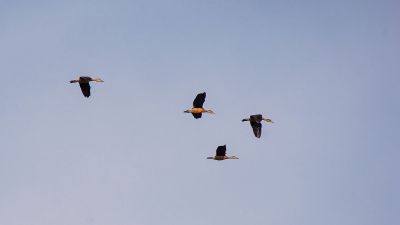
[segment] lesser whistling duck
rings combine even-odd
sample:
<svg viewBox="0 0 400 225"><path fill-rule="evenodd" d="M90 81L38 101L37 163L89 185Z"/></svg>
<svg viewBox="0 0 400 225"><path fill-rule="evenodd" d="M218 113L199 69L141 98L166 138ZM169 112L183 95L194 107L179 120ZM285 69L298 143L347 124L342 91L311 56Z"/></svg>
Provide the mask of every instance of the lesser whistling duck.
<svg viewBox="0 0 400 225"><path fill-rule="evenodd" d="M90 88L89 82L93 81L96 82L105 82L102 79L98 78L93 78L86 76L82 76L75 80L71 80L70 83L79 83L81 89L84 96L88 98L90 96L90 92L91 86Z"/></svg>
<svg viewBox="0 0 400 225"><path fill-rule="evenodd" d="M203 107L204 101L205 103L206 94L204 91L203 93L199 93L196 97L193 102L193 108L189 109L184 111L184 113L192 113L193 117L196 119L198 119L202 117L202 113L209 113L213 114L215 113L211 110L204 109Z"/></svg>
<svg viewBox="0 0 400 225"><path fill-rule="evenodd" d="M216 150L216 156L212 157L207 157L207 159L211 159L221 161L221 160L232 159L239 159L238 157L234 156L226 156L226 145L222 145L224 146L218 146L218 148Z"/></svg>
<svg viewBox="0 0 400 225"><path fill-rule="evenodd" d="M242 122L246 121L250 121L250 124L253 130L254 135L258 138L262 137L261 136L261 130L262 126L261 121L263 120L270 123L274 123L273 122L271 119L263 118L264 117L260 114L256 114L258 115L251 115L250 118L243 119Z"/></svg>

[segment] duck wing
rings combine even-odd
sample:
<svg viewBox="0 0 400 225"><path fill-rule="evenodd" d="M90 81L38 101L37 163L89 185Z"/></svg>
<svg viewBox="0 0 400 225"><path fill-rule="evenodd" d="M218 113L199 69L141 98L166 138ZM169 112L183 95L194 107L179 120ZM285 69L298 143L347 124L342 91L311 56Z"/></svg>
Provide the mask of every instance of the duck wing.
<svg viewBox="0 0 400 225"><path fill-rule="evenodd" d="M216 150L216 156L225 156L226 154L226 145L222 146L218 146L218 148Z"/></svg>
<svg viewBox="0 0 400 225"><path fill-rule="evenodd" d="M192 113L193 117L196 119L198 119L202 117L202 113Z"/></svg>
<svg viewBox="0 0 400 225"><path fill-rule="evenodd" d="M82 92L85 97L89 97L91 93L90 92L91 87L90 86L88 82L86 84L86 82L84 83L79 83L80 87Z"/></svg>
<svg viewBox="0 0 400 225"><path fill-rule="evenodd" d="M202 108L205 101L206 95L206 94L204 91L203 93L199 93L196 97L193 102L193 108Z"/></svg>
<svg viewBox="0 0 400 225"><path fill-rule="evenodd" d="M254 135L258 138L262 137L261 136L261 132L262 124L260 122L250 121L250 124L253 130Z"/></svg>

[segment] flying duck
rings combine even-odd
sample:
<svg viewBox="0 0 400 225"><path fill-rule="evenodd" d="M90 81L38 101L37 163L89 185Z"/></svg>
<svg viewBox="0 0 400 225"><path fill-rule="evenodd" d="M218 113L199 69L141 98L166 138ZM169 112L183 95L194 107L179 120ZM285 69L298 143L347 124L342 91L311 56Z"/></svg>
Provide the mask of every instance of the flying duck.
<svg viewBox="0 0 400 225"><path fill-rule="evenodd" d="M81 89L84 96L88 98L90 96L90 92L91 86L90 88L89 82L93 81L96 82L105 82L102 79L98 78L93 78L86 76L82 76L75 80L71 80L70 83L79 83Z"/></svg>
<svg viewBox="0 0 400 225"><path fill-rule="evenodd" d="M242 120L242 122L246 121L250 121L250 124L253 130L254 135L258 138L262 137L261 136L261 130L262 126L261 121L263 120L270 123L272 123L274 122L270 119L263 118L261 114L256 114L258 115L251 115L250 118L246 118Z"/></svg>
<svg viewBox="0 0 400 225"><path fill-rule="evenodd" d="M221 160L232 159L239 159L238 157L234 156L226 156L226 145L222 145L224 146L218 146L218 148L216 150L216 156L212 157L207 157L207 159L211 159L221 161Z"/></svg>
<svg viewBox="0 0 400 225"><path fill-rule="evenodd" d="M204 101L205 103L206 94L204 91L203 93L199 93L196 97L193 102L193 107L190 109L184 111L184 113L192 113L193 117L196 119L198 119L202 117L202 113L209 113L213 114L215 113L211 110L204 109L203 107Z"/></svg>

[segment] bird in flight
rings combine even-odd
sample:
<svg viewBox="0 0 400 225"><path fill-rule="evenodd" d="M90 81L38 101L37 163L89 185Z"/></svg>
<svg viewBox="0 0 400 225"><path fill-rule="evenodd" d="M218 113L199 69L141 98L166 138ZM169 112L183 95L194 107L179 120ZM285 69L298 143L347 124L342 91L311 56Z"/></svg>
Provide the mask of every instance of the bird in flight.
<svg viewBox="0 0 400 225"><path fill-rule="evenodd" d="M224 146L218 146L216 150L216 156L212 157L207 157L207 159L211 159L221 161L221 160L232 159L239 159L238 157L234 156L226 156L226 145L222 145Z"/></svg>
<svg viewBox="0 0 400 225"><path fill-rule="evenodd" d="M196 119L198 119L202 117L202 113L209 113L213 114L215 113L211 110L204 109L203 107L204 101L205 103L206 94L204 91L203 93L199 93L196 97L193 102L193 107L190 109L184 111L184 113L192 113L193 117Z"/></svg>
<svg viewBox="0 0 400 225"><path fill-rule="evenodd" d="M263 120L270 123L274 123L273 122L271 119L263 118L264 117L260 114L256 114L258 115L251 115L250 118L246 118L242 120L242 122L246 121L250 121L250 124L253 130L254 135L258 138L262 137L261 136L261 130L262 126L261 121Z"/></svg>
<svg viewBox="0 0 400 225"><path fill-rule="evenodd" d="M89 82L93 81L96 82L105 82L102 79L98 78L93 78L86 76L82 76L75 80L71 80L70 83L79 83L81 90L84 96L88 98L90 95L91 94L90 91L91 88Z"/></svg>

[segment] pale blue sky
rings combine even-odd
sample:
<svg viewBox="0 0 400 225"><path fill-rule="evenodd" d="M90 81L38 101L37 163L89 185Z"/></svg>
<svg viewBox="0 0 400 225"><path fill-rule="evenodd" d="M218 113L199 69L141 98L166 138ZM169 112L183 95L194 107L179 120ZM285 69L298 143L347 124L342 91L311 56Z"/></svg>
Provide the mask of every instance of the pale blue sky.
<svg viewBox="0 0 400 225"><path fill-rule="evenodd" d="M234 1L116 1L0 1L0 74L2 82L0 95L0 224L15 225L156 225L160 224L181 225L257 224L286 225L400 225L399 131L400 65L400 3L396 1ZM196 120L182 111L190 107L195 94L207 91L206 106L217 113ZM254 138L250 126L240 120L254 113L261 113L275 121L273 125L264 125L262 139ZM88 99L83 97L78 86L67 83L79 75L98 75L106 82L92 85L92 96ZM228 154L239 156L239 160L219 162L204 159L214 154L217 145L227 144Z"/></svg>

